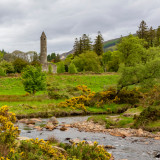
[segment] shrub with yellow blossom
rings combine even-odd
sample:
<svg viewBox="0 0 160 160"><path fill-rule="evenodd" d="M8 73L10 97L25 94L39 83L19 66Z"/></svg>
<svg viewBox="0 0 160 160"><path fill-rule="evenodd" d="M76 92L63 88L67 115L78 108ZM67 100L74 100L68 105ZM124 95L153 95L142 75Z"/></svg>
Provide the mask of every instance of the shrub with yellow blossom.
<svg viewBox="0 0 160 160"><path fill-rule="evenodd" d="M16 118L14 113L12 113L8 112L8 106L2 106L0 109L0 160L15 160L19 159L24 160L29 159L27 160L34 159L44 159L49 160L47 159L62 160L66 160L66 159L67 154L65 155L60 152L56 149L52 147L49 143L50 142L46 142L43 140L33 139L19 142L19 144L18 146L15 140L19 135L19 131L17 126L16 128L13 123L16 122Z"/></svg>
<svg viewBox="0 0 160 160"><path fill-rule="evenodd" d="M63 108L70 107L72 109L80 109L84 111L86 111L86 107L88 106L90 100L91 100L95 93L93 92L91 92L91 90L87 88L88 87L84 85L80 86L81 85L77 86L77 89L82 91L83 93L84 94L77 97L74 97L70 99L68 99L64 102L59 103L58 106L59 107L65 107Z"/></svg>
<svg viewBox="0 0 160 160"><path fill-rule="evenodd" d="M19 131L17 126L16 128L13 123L16 121L16 118L14 113L12 113L8 112L8 106L2 106L0 109L0 157L4 157L6 159L11 156L12 156L13 152L14 154L14 149L13 149L15 145L15 138L19 135Z"/></svg>
<svg viewBox="0 0 160 160"><path fill-rule="evenodd" d="M66 160L67 154L65 155L61 153L61 152L56 149L51 146L53 145L50 145L48 141L46 142L42 139L39 140L37 137L36 139L34 139L23 141L21 143L18 150L19 150L20 153L22 153L22 157L21 158L22 160L31 159L45 159L49 160L47 159L62 160Z"/></svg>
<svg viewBox="0 0 160 160"><path fill-rule="evenodd" d="M106 151L103 146L97 144L99 143L95 142L93 143L95 144L91 145L88 144L84 141L81 142L76 145L74 143L71 148L67 150L68 153L70 157L73 157L74 156L80 160L94 160L92 159L97 160L109 160L111 158L111 154Z"/></svg>

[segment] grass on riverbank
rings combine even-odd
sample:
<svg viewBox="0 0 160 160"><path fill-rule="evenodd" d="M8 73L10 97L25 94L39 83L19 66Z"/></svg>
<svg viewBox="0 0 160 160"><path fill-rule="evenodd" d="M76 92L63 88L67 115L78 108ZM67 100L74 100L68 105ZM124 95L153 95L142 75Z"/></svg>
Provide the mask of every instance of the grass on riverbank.
<svg viewBox="0 0 160 160"><path fill-rule="evenodd" d="M120 114L116 114L104 115L103 116L99 115L92 116L88 118L88 121L93 121L95 123L101 124L106 126L106 128L127 128L132 126L134 122L134 114L139 115L143 109L142 107L138 107L136 108L130 108L125 112Z"/></svg>

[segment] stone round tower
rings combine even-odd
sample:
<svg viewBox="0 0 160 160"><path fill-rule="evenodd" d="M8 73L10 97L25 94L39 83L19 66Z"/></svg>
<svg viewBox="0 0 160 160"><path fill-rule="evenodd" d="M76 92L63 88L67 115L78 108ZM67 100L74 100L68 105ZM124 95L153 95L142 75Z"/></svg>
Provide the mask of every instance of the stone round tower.
<svg viewBox="0 0 160 160"><path fill-rule="evenodd" d="M40 46L41 44L40 49L40 61L42 64L47 63L47 38L44 32L42 32L40 39L40 43L41 41Z"/></svg>

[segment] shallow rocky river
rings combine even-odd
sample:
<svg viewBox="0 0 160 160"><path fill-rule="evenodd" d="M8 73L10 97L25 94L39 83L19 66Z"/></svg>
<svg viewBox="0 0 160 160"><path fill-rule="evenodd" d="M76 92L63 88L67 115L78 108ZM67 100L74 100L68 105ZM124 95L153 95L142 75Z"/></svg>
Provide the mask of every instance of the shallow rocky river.
<svg viewBox="0 0 160 160"><path fill-rule="evenodd" d="M106 145L110 145L116 148L114 149L108 149L108 152L112 153L115 159L115 160L119 160L123 159L128 160L151 160L160 159L160 158L155 158L155 155L160 154L160 140L155 140L151 138L135 137L126 137L124 138L120 137L112 136L109 134L99 133L85 132L81 131L81 132L76 128L70 128L65 131L61 131L58 126L58 128L51 131L46 130L38 131L36 129L32 129L28 128L26 124L20 123L19 124L19 128L21 129L21 133L20 136L25 137L33 138L37 138L46 140L50 137L53 136L60 141L65 143L69 143L68 138L74 139L77 138L81 140L96 141L100 144ZM76 117L70 117L56 118L59 122L59 124L67 124L84 121L89 117L87 116L78 116ZM43 119L41 123L45 124L48 119Z"/></svg>

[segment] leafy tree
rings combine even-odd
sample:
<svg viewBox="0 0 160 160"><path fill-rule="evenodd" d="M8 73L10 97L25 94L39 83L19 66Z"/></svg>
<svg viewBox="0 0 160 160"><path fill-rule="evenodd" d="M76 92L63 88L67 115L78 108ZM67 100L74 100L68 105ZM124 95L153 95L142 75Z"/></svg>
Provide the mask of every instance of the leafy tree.
<svg viewBox="0 0 160 160"><path fill-rule="evenodd" d="M60 55L58 54L57 54L54 61L56 63L62 61L60 59Z"/></svg>
<svg viewBox="0 0 160 160"><path fill-rule="evenodd" d="M143 41L137 38L130 35L129 37L123 38L121 42L118 47L118 48L121 52L124 64L124 66L121 66L120 70L121 74L121 76L118 83L118 90L120 90L124 87L126 87L130 85L138 84L143 86L147 86L147 87L151 86L156 83L157 78L160 78L160 49L158 48L149 48L147 51L143 46Z"/></svg>
<svg viewBox="0 0 160 160"><path fill-rule="evenodd" d="M41 67L27 66L27 67L23 69L22 78L22 82L24 86L25 91L30 92L28 93L34 94L38 91L41 91L45 89L46 87L46 74L43 72L42 71Z"/></svg>
<svg viewBox="0 0 160 160"><path fill-rule="evenodd" d="M5 53L7 54L4 54L3 58L5 61L12 62L16 59L18 58L14 55L10 53Z"/></svg>
<svg viewBox="0 0 160 160"><path fill-rule="evenodd" d="M0 51L0 62L3 58L4 54Z"/></svg>
<svg viewBox="0 0 160 160"><path fill-rule="evenodd" d="M47 61L56 63L59 62L60 62L60 55L55 53L50 53L52 54L47 56Z"/></svg>
<svg viewBox="0 0 160 160"><path fill-rule="evenodd" d="M23 69L24 68L29 64L26 60L19 58L15 59L13 62L14 68L16 72L21 73L21 72Z"/></svg>
<svg viewBox="0 0 160 160"><path fill-rule="evenodd" d="M13 73L14 71L14 67L11 62L8 62L4 60L0 62L0 68L3 68L6 72L7 73Z"/></svg>
<svg viewBox="0 0 160 160"><path fill-rule="evenodd" d="M0 69L0 76L6 76L6 72L1 66Z"/></svg>
<svg viewBox="0 0 160 160"><path fill-rule="evenodd" d="M114 51L111 53L111 57L109 62L108 60L107 68L109 72L117 72L119 68L121 61L121 53L118 51Z"/></svg>
<svg viewBox="0 0 160 160"><path fill-rule="evenodd" d="M57 73L64 73L65 71L65 67L63 62L59 62L57 68Z"/></svg>
<svg viewBox="0 0 160 160"><path fill-rule="evenodd" d="M107 65L108 63L111 59L112 52L110 51L108 51L104 53L103 52L102 59L103 64L104 68L105 73L107 70Z"/></svg>
<svg viewBox="0 0 160 160"><path fill-rule="evenodd" d="M100 60L98 56L95 52L91 51L86 51L88 52L83 53L78 56L74 58L73 63L74 63L76 67L79 72L86 71L101 72L102 70L100 63Z"/></svg>
<svg viewBox="0 0 160 160"><path fill-rule="evenodd" d="M122 74L120 79L119 80L118 85L118 89L120 90L124 87L126 87L130 85L135 85L139 84L148 88L148 87L152 87L156 82L156 79L159 78L160 78L160 59L156 59L151 61L146 63L147 64L137 64L136 66L126 67L121 68L121 72Z"/></svg>
<svg viewBox="0 0 160 160"><path fill-rule="evenodd" d="M56 55L55 53L50 53L52 54L47 56L47 61L52 61L54 59L55 61Z"/></svg>
<svg viewBox="0 0 160 160"><path fill-rule="evenodd" d="M68 72L71 74L77 73L77 69L75 65L73 65L75 64L71 62L68 68Z"/></svg>
<svg viewBox="0 0 160 160"><path fill-rule="evenodd" d="M94 52L95 51L97 55L102 55L103 53L103 44L104 40L100 32L98 32L98 36L96 37L93 47Z"/></svg>
<svg viewBox="0 0 160 160"><path fill-rule="evenodd" d="M122 62L126 65L124 66L133 66L138 63L141 63L143 60L144 64L146 60L144 59L146 58L145 53L146 49L144 48L145 42L142 38L142 40L137 37L133 36L134 35L129 35L129 36L122 38L121 42L119 43L117 48L121 53L121 58Z"/></svg>

